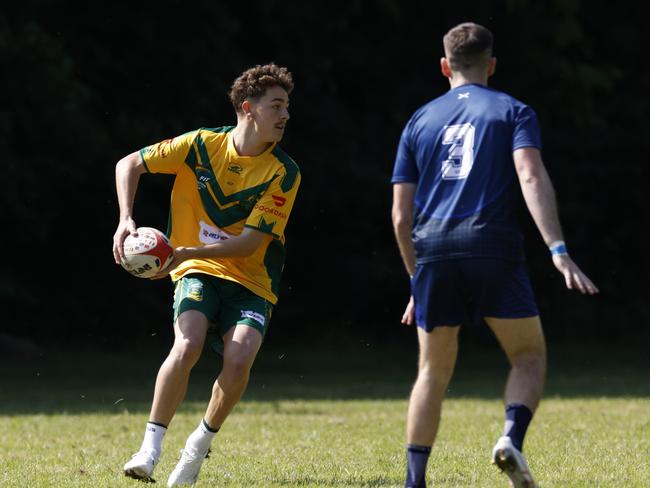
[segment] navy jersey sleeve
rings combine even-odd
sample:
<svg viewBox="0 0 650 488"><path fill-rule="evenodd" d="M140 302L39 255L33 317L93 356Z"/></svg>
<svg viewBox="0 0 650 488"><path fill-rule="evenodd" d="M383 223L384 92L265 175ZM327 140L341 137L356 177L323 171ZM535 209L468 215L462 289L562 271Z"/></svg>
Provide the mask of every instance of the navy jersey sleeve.
<svg viewBox="0 0 650 488"><path fill-rule="evenodd" d="M419 173L414 156L411 140L411 126L412 122L409 122L403 130L399 143L391 181L393 183L417 183L419 178Z"/></svg>
<svg viewBox="0 0 650 488"><path fill-rule="evenodd" d="M528 147L533 147L541 149L541 133L538 121L537 116L533 109L525 105L520 106L515 119L512 150Z"/></svg>

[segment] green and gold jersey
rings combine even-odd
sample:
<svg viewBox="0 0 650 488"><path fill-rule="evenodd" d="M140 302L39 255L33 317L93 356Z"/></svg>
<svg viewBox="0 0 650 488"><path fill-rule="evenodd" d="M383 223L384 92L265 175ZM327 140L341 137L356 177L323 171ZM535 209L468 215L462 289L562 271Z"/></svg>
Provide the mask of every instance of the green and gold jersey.
<svg viewBox="0 0 650 488"><path fill-rule="evenodd" d="M232 138L232 126L213 129L202 128L143 148L140 152L147 171L151 173L176 174L171 197L169 228L167 232L173 246L199 246L214 243L240 234L246 226L271 235L273 239L261 246L249 257L237 258L194 259L183 262L170 273L174 282L189 273L204 273L237 282L272 303L277 303L280 276L284 265L284 231L295 200L301 177L297 164L275 144L260 155L252 157L240 156L235 149Z"/></svg>

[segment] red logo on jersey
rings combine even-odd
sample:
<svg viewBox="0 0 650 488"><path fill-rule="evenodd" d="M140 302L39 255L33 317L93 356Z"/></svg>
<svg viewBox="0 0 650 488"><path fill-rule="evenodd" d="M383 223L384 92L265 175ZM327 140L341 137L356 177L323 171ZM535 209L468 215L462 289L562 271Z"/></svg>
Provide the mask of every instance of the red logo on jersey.
<svg viewBox="0 0 650 488"><path fill-rule="evenodd" d="M175 138L171 138L160 142L158 145L161 157L165 158L169 155L171 147L172 142Z"/></svg>
<svg viewBox="0 0 650 488"><path fill-rule="evenodd" d="M276 206L280 207L284 205L286 202L286 198L284 197L273 195L272 194L272 198Z"/></svg>
<svg viewBox="0 0 650 488"><path fill-rule="evenodd" d="M273 215L282 219L286 219L288 217L286 213L280 211L274 208L262 205L256 204L255 203L254 208L261 212L265 212L264 213Z"/></svg>

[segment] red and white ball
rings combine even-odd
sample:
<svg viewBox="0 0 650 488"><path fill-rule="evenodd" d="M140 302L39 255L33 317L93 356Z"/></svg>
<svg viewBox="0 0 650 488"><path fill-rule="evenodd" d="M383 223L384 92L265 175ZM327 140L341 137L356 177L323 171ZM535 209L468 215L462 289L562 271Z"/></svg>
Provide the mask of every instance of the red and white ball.
<svg viewBox="0 0 650 488"><path fill-rule="evenodd" d="M137 230L137 236L131 235L127 236L123 244L124 254L125 257L121 264L123 268L133 275L140 278L150 278L166 268L171 262L173 258L173 248L168 238L161 232L155 228L147 227L139 227Z"/></svg>

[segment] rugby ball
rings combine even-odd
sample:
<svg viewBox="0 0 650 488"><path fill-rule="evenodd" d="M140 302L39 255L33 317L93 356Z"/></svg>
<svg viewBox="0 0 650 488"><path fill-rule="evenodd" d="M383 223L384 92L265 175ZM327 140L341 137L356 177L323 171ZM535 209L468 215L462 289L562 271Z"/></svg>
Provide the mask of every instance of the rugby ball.
<svg viewBox="0 0 650 488"><path fill-rule="evenodd" d="M168 238L161 232L155 228L147 227L139 227L137 230L137 236L131 235L127 236L123 245L124 255L124 259L121 264L123 268L133 275L140 278L150 278L166 268L171 262L173 258L173 248Z"/></svg>

